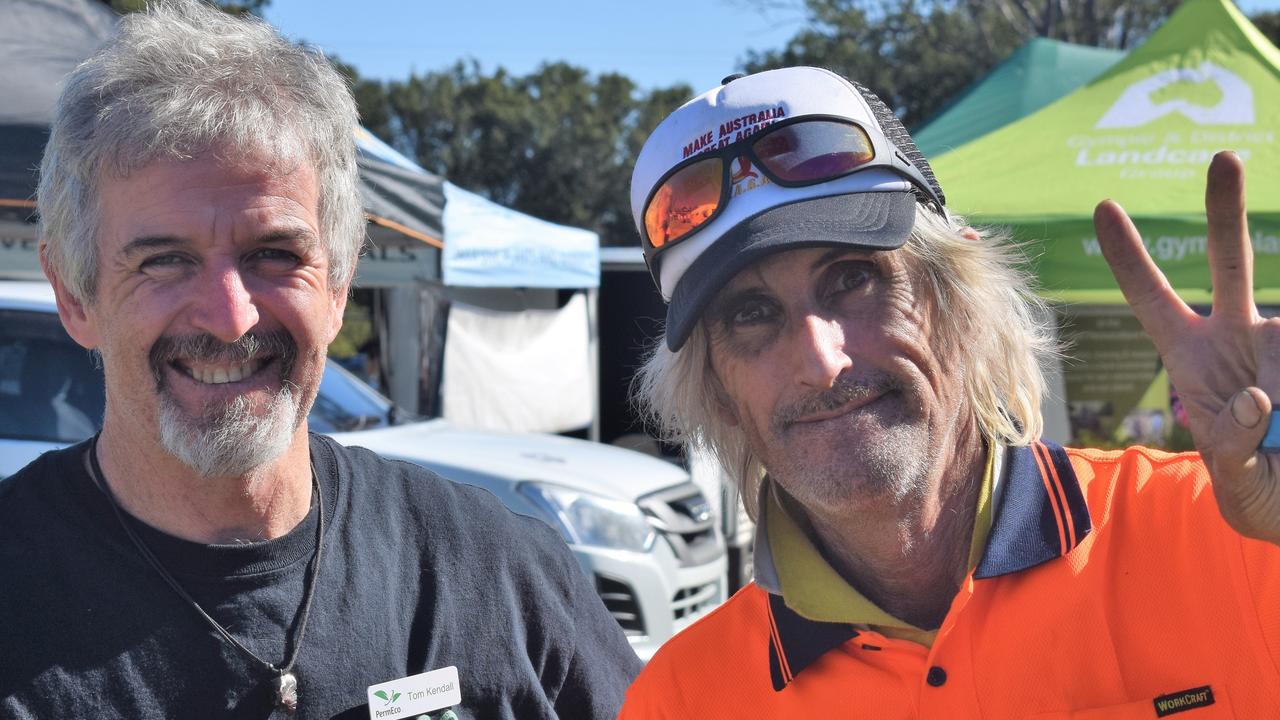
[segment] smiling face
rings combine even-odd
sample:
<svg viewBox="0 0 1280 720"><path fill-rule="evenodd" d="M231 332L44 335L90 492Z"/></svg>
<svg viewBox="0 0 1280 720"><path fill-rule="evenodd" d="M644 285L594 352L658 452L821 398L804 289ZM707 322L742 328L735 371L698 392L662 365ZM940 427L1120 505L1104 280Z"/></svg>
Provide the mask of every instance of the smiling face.
<svg viewBox="0 0 1280 720"><path fill-rule="evenodd" d="M64 324L80 344L101 350L107 386L106 431L133 436L135 446L158 445L203 475L241 475L279 456L292 442L305 442L305 417L317 391L328 345L340 326L347 288L331 288L328 279L328 256L319 232L317 181L309 164L253 156L233 163L212 152L188 160L160 159L123 178L108 178L101 182L98 284L94 301L81 305L56 282Z"/></svg>
<svg viewBox="0 0 1280 720"><path fill-rule="evenodd" d="M776 483L808 508L876 508L878 503L925 492L931 478L939 477L954 444L946 442L967 422L961 372L939 354L929 319L932 301L906 266L902 251L868 252L839 248L808 248L778 253L741 272L718 293L701 318L710 338L710 364L724 391L722 416L744 432L749 446Z"/></svg>

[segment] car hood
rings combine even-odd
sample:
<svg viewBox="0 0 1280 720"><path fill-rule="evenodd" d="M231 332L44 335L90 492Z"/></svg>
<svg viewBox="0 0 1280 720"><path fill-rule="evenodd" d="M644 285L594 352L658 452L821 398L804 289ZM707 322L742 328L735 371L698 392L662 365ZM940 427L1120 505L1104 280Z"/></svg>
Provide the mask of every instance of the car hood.
<svg viewBox="0 0 1280 720"><path fill-rule="evenodd" d="M455 469L464 474L483 473L509 482L542 481L623 499L632 500L670 486L689 481L689 475L675 464L638 452L598 443L552 435L531 433L511 433L458 427L444 420L438 419L370 430L330 434L343 445L366 447L386 457L402 459L429 467L445 477L465 481L466 477L450 475Z"/></svg>

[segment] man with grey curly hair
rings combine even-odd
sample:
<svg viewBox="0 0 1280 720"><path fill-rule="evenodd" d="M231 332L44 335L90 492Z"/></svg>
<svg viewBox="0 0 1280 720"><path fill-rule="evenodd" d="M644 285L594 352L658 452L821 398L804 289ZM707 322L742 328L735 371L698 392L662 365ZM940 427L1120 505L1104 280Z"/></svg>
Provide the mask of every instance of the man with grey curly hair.
<svg viewBox="0 0 1280 720"><path fill-rule="evenodd" d="M1122 287L1189 405L1200 455L1068 450L1041 439L1042 361L1056 353L1045 310L1007 237L977 231L947 211L941 186L898 119L869 89L824 69L796 67L732 77L677 109L655 129L638 158L632 182L632 206L649 270L669 305L665 335L638 374L634 388L652 423L667 440L710 450L736 482L757 526L753 583L662 648L629 691L621 717L831 717L839 714L897 718L1146 717L1227 704L1245 718L1273 714L1280 695L1280 457L1280 424L1268 418L1280 388L1280 320L1264 321L1253 306L1241 163L1229 152L1214 158L1207 195L1215 297L1214 316L1197 317L1172 293L1119 205L1106 201L1097 210L1098 237ZM1214 642L1186 642L1188 626Z"/></svg>
<svg viewBox="0 0 1280 720"><path fill-rule="evenodd" d="M41 257L68 334L101 357L107 395L101 434L84 443L43 456L0 484L0 716L11 718L263 717L285 714L313 717L613 717L640 662L556 531L535 520L511 514L490 494L307 432L307 416L319 387L329 344L339 329L365 226L357 185L354 100L341 77L320 54L287 42L260 20L235 18L194 0L166 0L125 18L115 39L68 76L40 171Z"/></svg>

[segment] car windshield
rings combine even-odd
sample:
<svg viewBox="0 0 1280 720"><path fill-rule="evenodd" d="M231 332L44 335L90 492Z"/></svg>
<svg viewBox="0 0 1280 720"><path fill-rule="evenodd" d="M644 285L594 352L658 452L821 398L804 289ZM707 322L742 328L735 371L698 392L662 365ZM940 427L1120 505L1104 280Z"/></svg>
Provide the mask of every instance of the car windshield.
<svg viewBox="0 0 1280 720"><path fill-rule="evenodd" d="M91 353L78 345L69 337L54 315L32 311L0 310L0 438L52 442L77 442L93 435L100 427L104 406L103 375Z"/></svg>
<svg viewBox="0 0 1280 720"><path fill-rule="evenodd" d="M308 417L308 424L312 431L325 433L355 431L388 426L394 421L393 405L390 400L377 393L374 389L334 362L328 360L317 397Z"/></svg>

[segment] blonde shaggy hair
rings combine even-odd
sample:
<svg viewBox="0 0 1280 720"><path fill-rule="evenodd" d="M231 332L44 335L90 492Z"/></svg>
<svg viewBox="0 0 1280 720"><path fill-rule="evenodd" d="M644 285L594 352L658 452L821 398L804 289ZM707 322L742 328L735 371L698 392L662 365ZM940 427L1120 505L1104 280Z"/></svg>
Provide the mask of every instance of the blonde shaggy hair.
<svg viewBox="0 0 1280 720"><path fill-rule="evenodd" d="M931 297L930 312L939 351L956 361L956 372L963 373L963 388L973 415L984 437L1008 445L1029 445L1042 431L1040 404L1046 385L1042 363L1058 353L1049 310L1035 292L1024 254L1002 233L985 231L972 238L963 233L963 218L920 210L912 232L902 249L911 269ZM736 482L749 515L756 518L758 489L765 470L748 446L745 433L724 421L719 410L725 406L724 391L710 364L709 337L705 324L700 321L681 351L671 352L660 338L633 380L632 393L646 422L665 441L708 449Z"/></svg>

